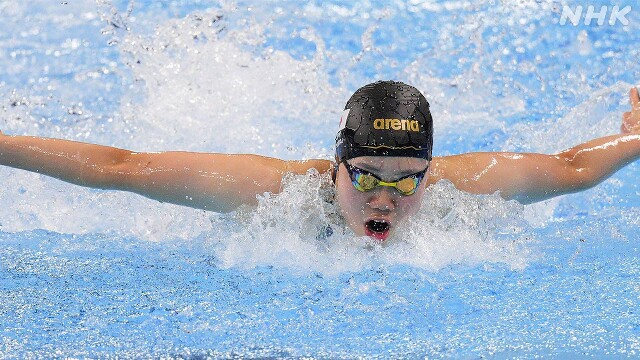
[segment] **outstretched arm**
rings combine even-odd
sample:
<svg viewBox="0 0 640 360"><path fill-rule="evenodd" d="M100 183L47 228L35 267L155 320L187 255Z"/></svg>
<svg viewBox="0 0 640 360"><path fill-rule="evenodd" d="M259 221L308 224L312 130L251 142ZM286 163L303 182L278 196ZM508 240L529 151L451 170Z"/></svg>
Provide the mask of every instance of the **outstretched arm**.
<svg viewBox="0 0 640 360"><path fill-rule="evenodd" d="M580 191L596 185L626 165L640 158L640 98L637 88L632 88L630 94L631 111L623 114L622 134L595 139L553 155L526 153L471 153L434 159L429 183L433 183L441 179L449 179L458 189L473 193L492 193L499 191L504 199L515 199L523 203L530 203L547 199L558 195Z"/></svg>
<svg viewBox="0 0 640 360"><path fill-rule="evenodd" d="M129 191L160 201L220 212L231 211L243 204L256 204L256 195L267 192L278 193L280 189L282 176L287 172L302 173L313 166L322 172L329 170L330 162L321 160L301 161L287 161L255 155L239 154L234 155L184 152L140 153L104 146L57 139L3 135L0 131L0 164L43 174L86 187Z"/></svg>

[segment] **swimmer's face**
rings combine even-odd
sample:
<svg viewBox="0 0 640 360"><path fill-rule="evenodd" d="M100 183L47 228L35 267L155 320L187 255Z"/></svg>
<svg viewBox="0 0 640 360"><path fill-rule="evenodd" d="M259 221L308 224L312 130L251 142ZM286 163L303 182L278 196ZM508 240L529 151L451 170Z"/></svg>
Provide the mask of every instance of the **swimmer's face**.
<svg viewBox="0 0 640 360"><path fill-rule="evenodd" d="M396 227L419 210L425 191L426 178L429 172L425 174L415 193L411 195L402 195L396 188L387 186L379 186L369 191L363 192L355 189L344 162L339 165L336 180L336 195L342 214L349 225L358 236L366 235L384 241L392 234ZM366 156L351 159L346 161L351 165L364 170L387 182L391 182L408 175L423 171L429 162L423 159L407 157L380 157Z"/></svg>

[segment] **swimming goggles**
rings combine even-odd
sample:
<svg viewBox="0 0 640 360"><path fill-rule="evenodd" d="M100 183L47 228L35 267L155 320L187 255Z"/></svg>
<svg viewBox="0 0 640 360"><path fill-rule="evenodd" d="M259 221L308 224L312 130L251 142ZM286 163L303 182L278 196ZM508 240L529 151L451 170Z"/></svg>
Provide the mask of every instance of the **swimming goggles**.
<svg viewBox="0 0 640 360"><path fill-rule="evenodd" d="M367 171L354 166L345 161L344 163L353 185L356 189L362 192L370 191L379 186L386 186L393 187L402 194L407 196L415 193L428 168L428 167L419 172L405 176L392 182L385 182L377 176Z"/></svg>

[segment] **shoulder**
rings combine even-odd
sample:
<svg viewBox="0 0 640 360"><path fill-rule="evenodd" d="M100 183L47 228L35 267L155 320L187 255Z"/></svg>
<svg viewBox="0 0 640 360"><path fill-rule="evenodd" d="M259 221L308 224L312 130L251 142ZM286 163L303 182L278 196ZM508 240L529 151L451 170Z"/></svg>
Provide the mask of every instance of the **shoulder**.
<svg viewBox="0 0 640 360"><path fill-rule="evenodd" d="M429 168L429 175L427 185L434 184L441 180L446 179L451 180L461 176L464 170L469 168L472 163L478 161L477 157L473 156L473 154L461 154L457 155L434 157L431 162Z"/></svg>

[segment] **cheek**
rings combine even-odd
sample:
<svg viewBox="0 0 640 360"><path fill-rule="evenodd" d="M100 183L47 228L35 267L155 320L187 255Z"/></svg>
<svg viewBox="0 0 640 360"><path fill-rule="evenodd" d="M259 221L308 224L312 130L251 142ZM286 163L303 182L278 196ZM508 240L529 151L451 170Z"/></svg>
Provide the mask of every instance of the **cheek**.
<svg viewBox="0 0 640 360"><path fill-rule="evenodd" d="M400 198L399 201L399 206L401 209L400 213L407 216L411 216L416 214L419 210L421 206L423 197L424 195L424 191L418 191L414 195Z"/></svg>
<svg viewBox="0 0 640 360"><path fill-rule="evenodd" d="M344 180L338 178L336 182L336 198L338 201L338 205L340 206L340 210L344 213L345 211L350 212L350 208L354 207L355 200L353 196L349 190L346 186L351 184L346 184Z"/></svg>
<svg viewBox="0 0 640 360"><path fill-rule="evenodd" d="M363 208L365 202L359 192L356 194L349 187L353 188L350 182L341 184L349 186L346 188L342 188L336 183L336 198L340 212L347 223L356 235L360 236L364 235L364 231L361 225L363 215Z"/></svg>
<svg viewBox="0 0 640 360"><path fill-rule="evenodd" d="M336 186L336 196L338 203L340 209L345 217L352 216L359 214L362 214L363 210L364 203L362 199L361 193L356 191L353 187L349 179L347 182L343 179L338 179Z"/></svg>

